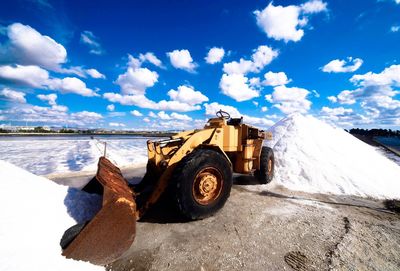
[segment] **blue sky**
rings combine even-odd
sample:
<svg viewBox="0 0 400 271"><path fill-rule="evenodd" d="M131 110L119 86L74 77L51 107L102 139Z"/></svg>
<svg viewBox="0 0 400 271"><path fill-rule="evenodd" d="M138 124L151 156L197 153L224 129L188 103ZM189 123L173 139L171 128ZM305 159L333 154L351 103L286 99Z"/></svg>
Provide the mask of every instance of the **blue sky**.
<svg viewBox="0 0 400 271"><path fill-rule="evenodd" d="M296 112L313 115L342 127L375 127L400 129L400 68L399 62L400 36L400 0L370 0L346 1L342 0L278 1L88 1L5 0L0 11L0 125L38 125L157 130L198 128L219 109L225 109L235 116L243 116L246 122L262 127L267 127L286 115Z"/></svg>

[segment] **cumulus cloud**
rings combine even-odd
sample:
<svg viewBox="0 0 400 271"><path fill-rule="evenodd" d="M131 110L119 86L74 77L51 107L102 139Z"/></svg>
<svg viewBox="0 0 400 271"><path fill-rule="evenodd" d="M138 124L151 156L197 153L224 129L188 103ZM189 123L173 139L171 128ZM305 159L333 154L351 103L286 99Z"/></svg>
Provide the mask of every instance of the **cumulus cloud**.
<svg viewBox="0 0 400 271"><path fill-rule="evenodd" d="M310 109L311 105L311 101L308 100L307 97L310 93L308 90L301 88L296 87L276 86L273 91L272 95L265 95L266 100L274 104L273 106L281 110L283 113L288 114L295 112L305 113Z"/></svg>
<svg viewBox="0 0 400 271"><path fill-rule="evenodd" d="M259 97L259 92L257 90L253 89L249 86L249 82L248 78L241 74L223 74L219 85L221 89L222 93L234 99L239 102L249 100L255 97Z"/></svg>
<svg viewBox="0 0 400 271"><path fill-rule="evenodd" d="M240 62L234 61L228 63L224 63L223 70L226 74L242 74L244 75L250 72L256 73L261 71L265 66L271 63L273 59L274 59L278 56L278 52L270 47L263 45L258 47L258 48L254 50L250 61L242 58L238 61Z"/></svg>
<svg viewBox="0 0 400 271"><path fill-rule="evenodd" d="M163 64L162 64L161 60L160 60L151 52L147 52L147 53L139 55L139 59L142 63L147 61L148 62L158 67L163 68Z"/></svg>
<svg viewBox="0 0 400 271"><path fill-rule="evenodd" d="M6 80L18 85L28 86L37 88L42 87L46 85L49 79L49 73L45 70L37 66L30 65L28 66L17 65L13 66L9 65L0 66L0 79Z"/></svg>
<svg viewBox="0 0 400 271"><path fill-rule="evenodd" d="M395 26L391 26L390 31L393 32L398 32L400 30L400 26L398 25L393 25ZM399 1L400 3L400 0Z"/></svg>
<svg viewBox="0 0 400 271"><path fill-rule="evenodd" d="M174 112L172 113L170 114L172 115L170 115L172 119L174 119L184 121L191 121L192 119L192 118L185 114L181 114Z"/></svg>
<svg viewBox="0 0 400 271"><path fill-rule="evenodd" d="M126 72L118 76L116 82L121 88L122 93L125 94L140 95L144 95L146 89L155 85L158 81L158 73L150 70L146 68L141 68L141 62L138 62L138 60L131 56L129 56L129 66Z"/></svg>
<svg viewBox="0 0 400 271"><path fill-rule="evenodd" d="M163 100L156 102L149 99L143 95L123 95L116 93L104 93L103 96L106 99L111 102L117 102L123 105L132 105L137 106L141 108L145 108L157 110L174 111L186 112L191 111L198 110L201 108L200 105L191 105L177 101L169 101Z"/></svg>
<svg viewBox="0 0 400 271"><path fill-rule="evenodd" d="M307 14L310 14L322 12L327 10L327 3L324 2L319 0L312 0L305 3L300 6L303 12Z"/></svg>
<svg viewBox="0 0 400 271"><path fill-rule="evenodd" d="M342 60L336 59L331 61L322 68L322 71L325 72L332 73L336 73L353 72L359 69L363 63L363 59L357 58L348 57L347 60Z"/></svg>
<svg viewBox="0 0 400 271"><path fill-rule="evenodd" d="M171 89L168 94L172 100L166 101L168 100L155 101L151 100L146 97L146 89L153 86L158 80L158 74L146 68L141 67L142 63L139 59L129 56L129 66L126 72L118 77L116 83L121 87L121 93L111 93L111 92L103 94L103 98L104 98L113 103L117 102L123 105L133 105L142 108L147 108L157 110L186 112L201 109L200 103L208 100L208 98L199 91L194 90L192 86L179 86L177 90Z"/></svg>
<svg viewBox="0 0 400 271"><path fill-rule="evenodd" d="M213 64L221 62L225 54L225 50L222 48L221 48L214 47L210 49L206 57L205 56L205 61L209 64Z"/></svg>
<svg viewBox="0 0 400 271"><path fill-rule="evenodd" d="M104 50L103 50L101 45L99 42L97 37L90 31L84 31L81 33L80 40L82 43L87 45L90 49L89 53L97 55L101 55L104 54Z"/></svg>
<svg viewBox="0 0 400 271"><path fill-rule="evenodd" d="M19 121L41 123L52 124L60 126L66 125L73 126L81 126L86 127L89 125L95 124L99 121L103 119L102 115L95 112L84 111L72 113L68 113L68 109L66 106L54 105L50 107L44 107L28 104L23 105L3 110L2 115L4 116L4 120L9 121Z"/></svg>
<svg viewBox="0 0 400 271"><path fill-rule="evenodd" d="M354 75L350 80L357 88L353 90L342 90L336 97L331 99L332 101L349 105L358 103L364 111L366 116L371 120L374 120L375 123L394 124L400 117L400 100L396 99L396 95L400 94L399 90L395 90L400 86L400 65L392 65L392 66L385 68L382 72L378 73L369 72L365 74Z"/></svg>
<svg viewBox="0 0 400 271"><path fill-rule="evenodd" d="M99 96L95 91L89 88L87 88L86 84L81 80L77 78L73 77L68 77L61 79L55 78L49 81L48 84L49 89L57 90L61 92L62 93L71 93L78 94L78 95L90 97L95 96Z"/></svg>
<svg viewBox="0 0 400 271"><path fill-rule="evenodd" d="M220 104L216 102L215 102L208 104L209 103L204 104L205 110L205 114L209 116L216 116L216 112L220 110L222 110L229 113L232 118L238 118L243 117L244 122L253 125L262 127L262 128L271 126L275 123L274 122L266 118L261 118L250 116L245 114L241 114L238 109L230 105L226 105Z"/></svg>
<svg viewBox="0 0 400 271"><path fill-rule="evenodd" d="M246 101L259 96L259 90L254 87L260 86L260 79L255 77L250 79L245 75L250 72L257 73L259 72L275 58L278 56L278 52L267 46L263 45L254 50L250 61L242 58L238 61L234 61L224 64L223 71L226 73L222 75L219 85L222 93L238 101Z"/></svg>
<svg viewBox="0 0 400 271"><path fill-rule="evenodd" d="M270 71L266 73L265 73L264 77L265 79L262 83L263 85L268 86L275 86L284 85L288 84L291 80L288 79L287 75L283 72L279 72L275 73Z"/></svg>
<svg viewBox="0 0 400 271"><path fill-rule="evenodd" d="M266 33L268 37L278 40L283 40L286 42L292 41L297 42L303 38L304 32L303 28L307 25L309 17L312 14L318 13L327 10L327 4L319 0L311 0L299 6L293 5L285 6L274 6L272 2L262 10L253 11L256 17L257 25Z"/></svg>
<svg viewBox="0 0 400 271"><path fill-rule="evenodd" d="M372 121L365 116L355 112L350 108L339 107L333 108L327 107L323 107L320 111L320 117L326 121L334 124L337 125L345 127L354 127L354 125L359 125L366 124L371 122Z"/></svg>
<svg viewBox="0 0 400 271"><path fill-rule="evenodd" d="M18 91L13 90L8 88L2 88L4 89L0 90L0 99L4 99L11 102L20 103L26 103L25 95L26 95L25 93Z"/></svg>
<svg viewBox="0 0 400 271"><path fill-rule="evenodd" d="M199 91L193 90L195 89L191 86L180 85L176 90L171 89L168 93L168 95L171 99L171 100L180 102L192 105L201 104L199 103L205 102L209 100L208 97L203 94Z"/></svg>
<svg viewBox="0 0 400 271"><path fill-rule="evenodd" d="M67 53L65 48L50 37L41 34L30 26L17 23L15 23L8 26L7 29L8 42L5 44L3 49L4 53L0 54L0 63L16 63L24 65L36 65L47 69L56 70L60 68L60 65L67 61Z"/></svg>
<svg viewBox="0 0 400 271"><path fill-rule="evenodd" d="M87 68L86 73L89 75L93 78L97 79L101 78L99 79L104 79L106 78L104 74L101 73L95 69L91 68L92 69L88 69Z"/></svg>
<svg viewBox="0 0 400 271"><path fill-rule="evenodd" d="M114 111L115 109L115 105L114 104L110 104L106 107L107 111Z"/></svg>
<svg viewBox="0 0 400 271"><path fill-rule="evenodd" d="M28 66L16 65L14 66L8 65L4 66L0 66L0 79L19 85L32 87L37 88L41 88L55 90L59 91L62 93L73 93L84 96L99 96L96 92L89 88L87 88L86 84L81 80L77 78L73 77L67 77L62 79L56 78L49 78L49 73L45 70L37 66Z"/></svg>
<svg viewBox="0 0 400 271"><path fill-rule="evenodd" d="M43 101L48 102L49 105L54 106L52 105L57 105L56 98L57 100L57 95L53 93L52 94L44 95L46 94L41 94L37 95L37 98Z"/></svg>
<svg viewBox="0 0 400 271"><path fill-rule="evenodd" d="M130 111L131 115L138 117L144 116L143 115L143 114L137 110L132 110L134 111Z"/></svg>
<svg viewBox="0 0 400 271"><path fill-rule="evenodd" d="M185 49L181 49L183 50L175 50L171 52L168 52L167 55L168 56L173 67L178 68L176 69L181 69L185 70L189 72L194 72L197 65L193 60L191 56L189 51Z"/></svg>
<svg viewBox="0 0 400 271"><path fill-rule="evenodd" d="M123 123L114 122L110 122L109 125L111 127L124 127L127 126Z"/></svg>

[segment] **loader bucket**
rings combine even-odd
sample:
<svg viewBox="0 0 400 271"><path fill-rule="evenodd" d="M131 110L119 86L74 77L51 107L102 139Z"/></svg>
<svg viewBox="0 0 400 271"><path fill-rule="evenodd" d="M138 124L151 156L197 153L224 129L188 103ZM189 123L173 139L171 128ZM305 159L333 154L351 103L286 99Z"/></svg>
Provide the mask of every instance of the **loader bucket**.
<svg viewBox="0 0 400 271"><path fill-rule="evenodd" d="M136 210L135 195L122 175L120 169L114 165L104 157L99 158L97 174L95 179L103 186L103 193L102 208L83 228L69 244L67 245L62 254L68 258L79 260L88 261L94 264L103 265L113 262L129 249L135 238L137 214Z"/></svg>

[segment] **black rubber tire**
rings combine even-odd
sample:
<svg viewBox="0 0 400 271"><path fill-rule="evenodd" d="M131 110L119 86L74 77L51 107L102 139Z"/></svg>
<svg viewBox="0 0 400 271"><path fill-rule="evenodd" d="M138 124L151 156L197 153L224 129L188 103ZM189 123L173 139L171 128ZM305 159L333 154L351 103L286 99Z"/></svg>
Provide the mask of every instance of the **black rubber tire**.
<svg viewBox="0 0 400 271"><path fill-rule="evenodd" d="M60 241L60 245L63 250L67 248L68 246L76 237L83 229L88 223L89 221L86 222L77 224L71 227L65 231Z"/></svg>
<svg viewBox="0 0 400 271"><path fill-rule="evenodd" d="M230 164L225 157L225 156L217 151L209 149L198 149L182 159L175 169L173 175L172 180L174 187L174 195L178 211L186 218L192 220L202 219L211 216L223 207L230 194L232 183L232 170ZM206 205L199 204L195 199L193 193L193 187L197 174L206 168L211 168L217 169L222 177L223 183L219 194L216 199Z"/></svg>
<svg viewBox="0 0 400 271"><path fill-rule="evenodd" d="M267 184L271 182L273 178L274 174L274 167L275 163L274 158L274 154L272 149L268 147L263 146L262 149L260 157L260 169L255 171L254 175L257 180L262 184ZM271 160L272 164L272 169L267 168L269 164L268 161Z"/></svg>

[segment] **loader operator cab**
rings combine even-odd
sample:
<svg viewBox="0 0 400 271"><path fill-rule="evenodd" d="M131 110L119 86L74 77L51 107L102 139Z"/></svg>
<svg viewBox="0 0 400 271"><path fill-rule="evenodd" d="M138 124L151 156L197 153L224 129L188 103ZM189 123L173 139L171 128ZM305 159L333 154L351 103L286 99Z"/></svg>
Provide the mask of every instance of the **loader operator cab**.
<svg viewBox="0 0 400 271"><path fill-rule="evenodd" d="M229 113L225 111L219 110L216 114L218 118L226 119L227 121L227 125L237 126L243 124L243 117L237 118L231 118Z"/></svg>
<svg viewBox="0 0 400 271"><path fill-rule="evenodd" d="M216 112L216 114L217 118L211 118L208 122L206 126L206 128L211 127L211 128L222 127L227 125L234 126L239 126L243 124L243 117L239 118L231 118L229 113L225 111L220 110Z"/></svg>

